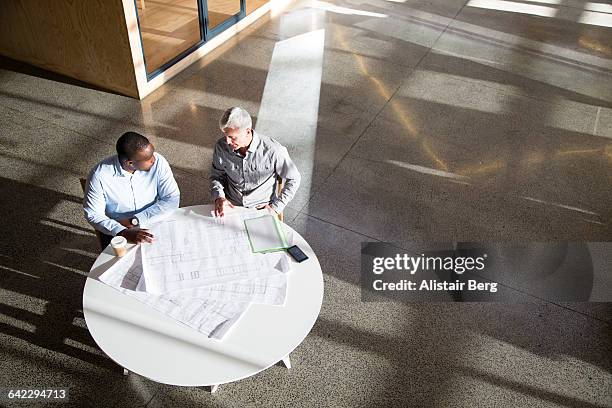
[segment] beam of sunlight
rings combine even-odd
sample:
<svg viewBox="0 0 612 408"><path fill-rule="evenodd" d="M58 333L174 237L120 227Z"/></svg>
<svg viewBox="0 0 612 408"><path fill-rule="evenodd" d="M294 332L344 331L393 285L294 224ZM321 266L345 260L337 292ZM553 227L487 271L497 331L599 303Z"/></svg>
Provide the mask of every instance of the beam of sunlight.
<svg viewBox="0 0 612 408"><path fill-rule="evenodd" d="M36 330L36 326L32 324L0 313L0 323L3 323L34 334Z"/></svg>
<svg viewBox="0 0 612 408"><path fill-rule="evenodd" d="M605 223L593 220L591 220L583 218L582 220L586 222L592 223L598 225L605 225L603 226L607 225Z"/></svg>
<svg viewBox="0 0 612 408"><path fill-rule="evenodd" d="M390 101L389 105L395 116L411 138L417 139L421 139L421 146L424 152L444 171L448 171L448 167L433 150L428 143L428 139L424 135L419 135L415 126L406 112L402 108L398 102L391 99L393 95L393 90L387 87L382 80L370 73L365 64L364 57L354 53L352 55L357 62L358 68L363 75L375 85L377 91L386 101ZM342 30L337 29L335 33L338 40L345 49L350 49Z"/></svg>
<svg viewBox="0 0 612 408"><path fill-rule="evenodd" d="M179 166L189 174L199 174L205 166L207 160L206 155L212 154L212 148L200 145L196 143L182 141L175 138L159 135L163 133L180 134L183 130L178 126L171 126L166 122L158 118L160 112L156 109L157 103L163 96L167 96L165 92L155 92L140 102L142 121L150 128L159 128L165 130L160 132L152 131L147 135L153 144L161 148L160 153L170 162L171 166ZM195 120L202 116L202 111L208 108L217 108L219 103L218 99L210 97L196 101L190 100L184 113L188 113ZM224 101L225 106L239 106L243 105L242 100L234 98L228 98Z"/></svg>
<svg viewBox="0 0 612 408"><path fill-rule="evenodd" d="M85 329L87 329L87 327L85 319L82 317L74 317L72 323L72 325Z"/></svg>
<svg viewBox="0 0 612 408"><path fill-rule="evenodd" d="M40 278L39 276L32 275L28 273L17 270L6 266L0 265L0 270L5 270L16 273L33 278L37 279L41 279Z"/></svg>
<svg viewBox="0 0 612 408"><path fill-rule="evenodd" d="M586 10L612 14L612 4L598 3L590 2L585 5L584 9Z"/></svg>
<svg viewBox="0 0 612 408"><path fill-rule="evenodd" d="M99 255L101 255L99 253L95 253L88 251L76 248L69 248L61 247L60 249L67 252L78 255L79 255L96 260Z"/></svg>
<svg viewBox="0 0 612 408"><path fill-rule="evenodd" d="M393 101L388 105L390 105L395 116L399 120L406 132L406 134L415 140L420 140L421 144L421 148L424 154L431 158L434 163L436 163L443 172L448 172L449 168L448 166L431 147L429 138L423 134L420 134L407 113L402 108L398 102Z"/></svg>
<svg viewBox="0 0 612 408"><path fill-rule="evenodd" d="M415 138L420 138L423 150L443 171L448 171L448 167L430 147L427 139L423 136L419 136L416 128L409 116L401 107L397 101L391 101L389 104L394 114L410 137ZM386 86L381 79L371 74L367 68L363 57L354 53L352 55L356 61L360 72L370 81L374 84L378 93L387 101L391 100L394 91ZM335 33L338 40L345 49L350 49L342 30L337 29Z"/></svg>
<svg viewBox="0 0 612 408"><path fill-rule="evenodd" d="M546 17L554 17L557 12L556 8L516 2L501 0L470 0L466 6L488 9L520 13Z"/></svg>
<svg viewBox="0 0 612 408"><path fill-rule="evenodd" d="M544 162L547 156L543 153L538 151L528 151L525 155L523 162L526 166L532 166Z"/></svg>
<svg viewBox="0 0 612 408"><path fill-rule="evenodd" d="M69 338L64 338L63 342L64 344L69 346L86 352L91 353L96 355L105 356L103 352L98 349Z"/></svg>
<svg viewBox="0 0 612 408"><path fill-rule="evenodd" d="M454 184L470 185L470 183L469 182L461 181L462 180L449 179L449 182L456 183Z"/></svg>
<svg viewBox="0 0 612 408"><path fill-rule="evenodd" d="M444 29L450 24L452 20L446 17L440 15L428 13L419 9L406 8L405 12L409 13L410 17L393 16L383 21L376 19L368 19L355 23L353 27L363 29L376 34L376 36L382 36L397 39L401 41L429 48L433 45Z"/></svg>
<svg viewBox="0 0 612 408"><path fill-rule="evenodd" d="M558 5L560 4L560 0L527 0L531 3L540 3L545 4Z"/></svg>
<svg viewBox="0 0 612 408"><path fill-rule="evenodd" d="M504 0L470 0L467 4L467 6L486 9L511 12L559 19L575 21L575 19L570 11L575 9L569 7L559 8L543 6ZM588 3L577 22L582 24L612 27L612 6L601 3ZM559 4L550 2L546 0L533 0L539 3L552 4Z"/></svg>
<svg viewBox="0 0 612 408"><path fill-rule="evenodd" d="M560 150L555 153L555 156L563 158L564 157L569 157L579 155L579 156L586 155L597 155L601 154L608 159L612 159L612 145L608 145L602 148L590 149L580 149L564 150Z"/></svg>
<svg viewBox="0 0 612 408"><path fill-rule="evenodd" d="M271 0L270 3L270 14L272 19L285 12L285 10L290 3L292 1L288 0Z"/></svg>
<svg viewBox="0 0 612 408"><path fill-rule="evenodd" d="M494 113L500 113L507 110L507 98L514 94L522 92L519 87L481 79L468 79L464 76L444 73L430 70L419 69L414 71L398 94L405 97L427 101L438 104L450 106L454 108L463 108L481 112ZM478 98L466 97L466 86L468 91L478 88ZM443 83L448 85L441 87Z"/></svg>
<svg viewBox="0 0 612 408"><path fill-rule="evenodd" d="M185 142L178 140L162 136L152 135L151 140L154 145L153 140L163 139L163 142L159 143L164 148L160 152L170 161L171 165L180 167L190 174L197 174L203 170L206 166L212 156L212 148L207 146L202 146L197 144ZM231 104L227 106L240 106L240 104L234 105Z"/></svg>
<svg viewBox="0 0 612 408"><path fill-rule="evenodd" d="M88 276L88 272L79 270L79 269L74 268L66 266L52 262L48 261L43 261L43 263L48 265L62 269L68 271L76 273L83 276Z"/></svg>
<svg viewBox="0 0 612 408"><path fill-rule="evenodd" d="M42 315L45 313L48 301L40 298L3 288L1 292L2 295L1 304L9 306L13 308L21 309L33 314Z"/></svg>
<svg viewBox="0 0 612 408"><path fill-rule="evenodd" d="M425 154L429 156L443 171L448 171L448 167L433 150L429 144L427 138L419 134L415 126L412 122L409 116L401 107L397 101L391 101L389 104L395 116L411 138L417 139L421 139L421 146ZM363 57L353 52L352 56L356 60L358 68L363 75L374 84L378 93L387 101L391 100L393 93L392 89L388 88L379 78L371 74L367 68ZM345 49L350 49L342 30L337 29L335 33L338 40Z"/></svg>
<svg viewBox="0 0 612 408"><path fill-rule="evenodd" d="M141 35L144 42L149 41L161 47L176 47L182 45L185 41L177 37L176 39L166 35L162 35L146 31L146 29L141 29Z"/></svg>
<svg viewBox="0 0 612 408"><path fill-rule="evenodd" d="M275 138L288 148L302 175L301 185L292 204L301 207L306 205L310 192L312 180L312 170L314 166L316 138L325 36L325 31L321 29L298 35L279 42L275 45L256 123L256 132ZM297 157L295 152L300 152Z"/></svg>
<svg viewBox="0 0 612 408"><path fill-rule="evenodd" d="M603 387L587 397L582 395L568 387L562 391L547 387L543 385L536 385L521 379L511 378L486 370L465 366L457 366L453 368L453 372L458 372L469 378L463 382L469 383L476 381L484 384L475 386L485 390L487 386L503 389L510 395L516 395L517 398L533 401L540 401L545 403L541 405L551 405L571 407L596 408L602 408L608 404L602 405L598 403L591 403L595 398L599 397L609 401L609 398L606 398L609 394L608 390ZM584 369L583 365L587 363L570 355L556 357L559 359L568 360L572 367L576 366L575 371L580 372ZM533 352L529 352L529 358L516 359L533 362L535 358L543 359L550 358L546 356L538 356ZM592 381L602 383L609 381L609 377L602 377ZM520 378L520 373L524 370L518 364L513 367L519 374L515 376ZM532 367L529 367L525 372L531 372ZM512 347L516 349L517 345Z"/></svg>
<svg viewBox="0 0 612 408"><path fill-rule="evenodd" d="M544 204L546 205L550 205L561 208L586 214L591 215L598 216L598 214L592 211L579 208L563 204L552 202L550 202L526 196L522 196L521 198L538 203Z"/></svg>
<svg viewBox="0 0 612 408"><path fill-rule="evenodd" d="M610 59L590 52L579 51L511 34L464 22L455 20L434 48L434 52L442 56L451 56L479 63L501 71L507 72L579 94L608 101L612 99L608 84L609 76ZM528 71L524 68L528 62L533 68ZM574 81L567 81L570 77L575 77ZM459 42L462 47L456 47ZM591 86L584 86L586 82ZM598 82L598 86L591 85Z"/></svg>
<svg viewBox="0 0 612 408"><path fill-rule="evenodd" d="M311 7L331 12L340 14L353 15L358 15L371 17L382 18L387 18L388 15L380 13L371 12L367 11L354 9L338 6L328 2L315 0L311 3Z"/></svg>
<svg viewBox="0 0 612 408"><path fill-rule="evenodd" d="M579 155L597 153L601 151L601 149L578 149L576 150L566 150L558 151L554 154L558 156Z"/></svg>
<svg viewBox="0 0 612 408"><path fill-rule="evenodd" d="M461 181L469 180L469 177L449 172L412 164L399 161L391 160L386 160L387 163L417 172L430 175Z"/></svg>
<svg viewBox="0 0 612 408"><path fill-rule="evenodd" d="M377 89L377 91L386 101L390 99L393 93L392 89L388 88L380 79L370 73L366 66L365 62L364 57L355 53L351 53L351 55L355 60L361 73L369 80L374 84ZM336 27L334 34L341 46L347 50L351 48L347 41L342 28Z"/></svg>
<svg viewBox="0 0 612 408"><path fill-rule="evenodd" d="M152 400L152 395L153 391L150 390L151 386L149 380L139 375L127 375L127 381L128 385L131 389L132 395L137 395L145 406Z"/></svg>
<svg viewBox="0 0 612 408"><path fill-rule="evenodd" d="M580 17L578 21L579 22L584 24L601 26L606 27L612 27L612 14L596 12L592 11L584 11Z"/></svg>
<svg viewBox="0 0 612 408"><path fill-rule="evenodd" d="M541 123L550 128L566 130L578 134L585 133L585 127L583 122L578 120L568 120L568 118L580 117L586 114L589 119L590 115L594 114L593 127L597 122L597 115L595 106L587 104L571 102L559 94L549 96L547 103L537 103L543 108L545 108L546 114L544 118L540 120ZM592 83L595 87L597 83L595 80Z"/></svg>
<svg viewBox="0 0 612 408"><path fill-rule="evenodd" d="M58 229L69 232L73 234L85 236L91 236L91 237L95 236L94 232L86 232L79 229L74 228L54 222L54 220L50 219L43 219L39 221L40 224L56 229Z"/></svg>
<svg viewBox="0 0 612 408"><path fill-rule="evenodd" d="M409 114L404 111L400 105L400 103L395 100L390 102L390 105L395 116L399 120L403 127L412 138L418 138L418 133L417 129L415 125L411 119Z"/></svg>
<svg viewBox="0 0 612 408"><path fill-rule="evenodd" d="M447 165L432 148L429 143L427 139L423 139L422 145L423 149L426 153L442 170L446 171L450 170L449 169Z"/></svg>
<svg viewBox="0 0 612 408"><path fill-rule="evenodd" d="M464 108L479 112L492 113L498 114L507 111L508 107L521 92L519 87L507 85L485 80L467 78L463 76L443 73L427 70L415 70L409 78L405 80L404 84L397 95L406 98L431 102L436 104L449 106L455 108ZM576 114L578 108L592 108L594 106L580 103L566 103L560 98L558 103L547 102L548 109L547 116L544 121L546 125L552 128L572 131L579 133L583 132L582 123L568 121L567 118ZM406 116L395 99L389 105L399 120L405 127L410 128L410 124L406 120ZM465 97L467 88L469 93L476 93L472 89L478 88L478 97ZM440 87L439 83L448 83L447 87ZM409 133L414 134L414 128Z"/></svg>

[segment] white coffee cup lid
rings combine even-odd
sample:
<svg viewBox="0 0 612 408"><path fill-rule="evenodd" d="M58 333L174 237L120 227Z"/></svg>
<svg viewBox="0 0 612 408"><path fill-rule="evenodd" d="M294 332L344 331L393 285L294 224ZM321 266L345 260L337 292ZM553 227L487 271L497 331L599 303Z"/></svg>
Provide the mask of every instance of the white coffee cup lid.
<svg viewBox="0 0 612 408"><path fill-rule="evenodd" d="M110 244L111 242L111 246L116 247L121 247L126 245L127 243L127 241L125 237L121 236L117 236L113 238L112 238Z"/></svg>

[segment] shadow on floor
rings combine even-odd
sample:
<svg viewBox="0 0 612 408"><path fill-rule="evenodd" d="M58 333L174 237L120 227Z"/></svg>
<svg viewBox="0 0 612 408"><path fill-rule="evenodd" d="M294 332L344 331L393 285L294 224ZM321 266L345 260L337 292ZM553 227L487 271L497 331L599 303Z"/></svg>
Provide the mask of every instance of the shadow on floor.
<svg viewBox="0 0 612 408"><path fill-rule="evenodd" d="M48 215L57 204L63 200L80 203L80 198L59 193L0 177L0 190L7 199L0 200L0 212L11 216L4 217L0 223L4 235L0 246L0 275L2 279L2 299L0 303L0 313L18 321L14 324L0 323L0 332L28 342L34 345L118 372L120 368L100 351L86 329L73 323L75 319L83 319L82 306L82 296L87 273L99 250L93 232L80 227L49 219Z"/></svg>

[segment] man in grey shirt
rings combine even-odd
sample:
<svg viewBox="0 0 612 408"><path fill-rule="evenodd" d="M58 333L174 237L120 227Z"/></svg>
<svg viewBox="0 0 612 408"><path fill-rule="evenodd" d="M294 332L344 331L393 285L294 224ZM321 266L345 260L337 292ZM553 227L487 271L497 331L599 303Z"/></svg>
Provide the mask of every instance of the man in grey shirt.
<svg viewBox="0 0 612 408"><path fill-rule="evenodd" d="M222 217L226 208L237 205L247 207L268 208L279 214L294 196L300 184L301 175L290 158L286 148L272 138L255 133L252 129L252 120L247 111L239 107L232 107L225 111L219 123L224 136L217 141L214 150L211 177L211 194L215 204L215 214ZM284 180L284 185L281 191L277 194L277 176Z"/></svg>

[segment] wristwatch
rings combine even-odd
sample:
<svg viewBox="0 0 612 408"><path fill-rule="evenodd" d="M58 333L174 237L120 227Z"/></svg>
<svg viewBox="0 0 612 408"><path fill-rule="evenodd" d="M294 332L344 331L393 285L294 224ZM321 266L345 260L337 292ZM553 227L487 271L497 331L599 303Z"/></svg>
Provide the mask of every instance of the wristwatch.
<svg viewBox="0 0 612 408"><path fill-rule="evenodd" d="M139 224L138 218L134 217L130 220L131 225L134 226L138 226Z"/></svg>

